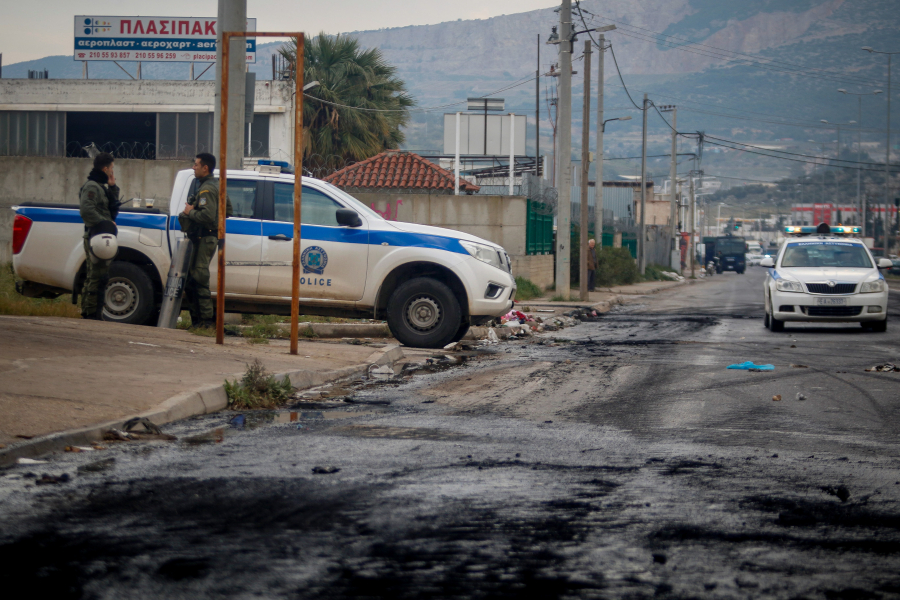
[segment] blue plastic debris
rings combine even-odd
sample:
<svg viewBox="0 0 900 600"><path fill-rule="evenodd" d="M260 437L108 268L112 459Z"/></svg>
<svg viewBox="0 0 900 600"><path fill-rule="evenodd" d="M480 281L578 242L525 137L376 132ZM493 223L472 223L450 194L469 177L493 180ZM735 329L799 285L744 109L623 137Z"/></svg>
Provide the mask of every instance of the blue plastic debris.
<svg viewBox="0 0 900 600"><path fill-rule="evenodd" d="M729 365L727 369L747 370L762 371L774 371L774 366L770 364L762 365L756 365L751 361L747 361L743 363Z"/></svg>
<svg viewBox="0 0 900 600"><path fill-rule="evenodd" d="M246 419L243 414L239 414L231 419L229 422L231 426L238 429L242 429L245 425Z"/></svg>

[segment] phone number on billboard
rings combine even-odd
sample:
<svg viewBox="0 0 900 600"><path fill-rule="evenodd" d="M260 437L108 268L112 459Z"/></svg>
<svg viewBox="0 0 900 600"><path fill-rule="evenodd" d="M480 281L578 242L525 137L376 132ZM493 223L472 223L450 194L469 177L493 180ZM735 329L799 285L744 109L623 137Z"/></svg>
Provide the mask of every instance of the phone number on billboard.
<svg viewBox="0 0 900 600"><path fill-rule="evenodd" d="M177 54L173 52L90 52L87 58L94 59L127 60L160 60L173 59L177 58Z"/></svg>

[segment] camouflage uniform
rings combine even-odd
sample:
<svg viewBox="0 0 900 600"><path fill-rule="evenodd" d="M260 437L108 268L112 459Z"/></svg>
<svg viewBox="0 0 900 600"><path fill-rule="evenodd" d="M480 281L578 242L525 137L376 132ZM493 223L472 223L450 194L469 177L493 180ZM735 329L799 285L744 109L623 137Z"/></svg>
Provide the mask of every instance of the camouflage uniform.
<svg viewBox="0 0 900 600"><path fill-rule="evenodd" d="M99 260L91 254L89 229L104 221L114 221L116 209L111 209L111 204L118 202L119 189L116 185L108 186L90 178L80 190L80 215L85 224L85 230L83 243L86 257L86 275L81 293L81 313L83 318L100 318L100 312L103 304L98 302L98 293L105 285L112 260Z"/></svg>
<svg viewBox="0 0 900 600"><path fill-rule="evenodd" d="M212 321L214 317L214 307L209 286L210 274L209 265L217 249L218 239L218 208L219 198L218 181L211 176L196 180L193 184L186 203L193 207L189 214L181 213L178 217L181 228L192 242L194 247L189 276L185 289L185 294L193 325ZM227 201L226 217L231 216L232 212L230 200Z"/></svg>

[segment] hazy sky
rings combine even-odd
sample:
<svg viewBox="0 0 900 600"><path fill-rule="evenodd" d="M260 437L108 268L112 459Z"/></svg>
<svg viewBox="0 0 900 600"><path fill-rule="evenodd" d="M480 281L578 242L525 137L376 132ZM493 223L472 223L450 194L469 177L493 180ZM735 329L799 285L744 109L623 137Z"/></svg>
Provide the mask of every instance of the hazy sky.
<svg viewBox="0 0 900 600"><path fill-rule="evenodd" d="M248 0L248 17L256 17L258 30L300 30L310 33L326 32L331 33L433 23L462 19L479 19L534 10L557 5L557 0L491 0L487 2L459 2L440 0ZM25 1L5 0L3 4L0 26L0 50L5 65L50 55L73 54L74 14L105 16L175 16L216 17L218 4L216 0L156 0L152 2L128 0L41 0Z"/></svg>

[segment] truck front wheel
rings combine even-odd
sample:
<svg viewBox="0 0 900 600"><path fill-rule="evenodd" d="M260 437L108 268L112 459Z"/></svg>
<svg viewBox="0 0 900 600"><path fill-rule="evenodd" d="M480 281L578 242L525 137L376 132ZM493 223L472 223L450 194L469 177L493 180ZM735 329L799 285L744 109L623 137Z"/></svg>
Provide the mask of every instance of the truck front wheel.
<svg viewBox="0 0 900 600"><path fill-rule="evenodd" d="M461 310L458 300L448 286L432 278L420 277L404 282L392 294L389 300L387 314L388 325L395 338L403 344L411 347L430 348L440 348L453 341L460 328L462 317Z"/></svg>
<svg viewBox="0 0 900 600"><path fill-rule="evenodd" d="M147 320L154 307L154 298L152 282L146 272L135 264L124 262L114 262L110 267L108 283L102 293L103 307L103 320L129 324L144 324Z"/></svg>

